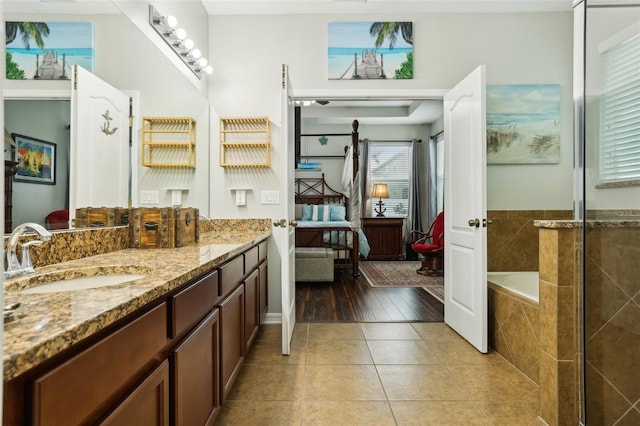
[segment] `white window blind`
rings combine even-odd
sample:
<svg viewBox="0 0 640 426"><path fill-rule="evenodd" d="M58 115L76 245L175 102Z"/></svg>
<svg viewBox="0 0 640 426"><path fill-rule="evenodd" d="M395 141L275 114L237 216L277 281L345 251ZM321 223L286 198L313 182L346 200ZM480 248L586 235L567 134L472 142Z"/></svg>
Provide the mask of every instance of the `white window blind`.
<svg viewBox="0 0 640 426"><path fill-rule="evenodd" d="M406 217L408 213L409 199L409 177L411 144L403 142L369 142L368 163L369 182L368 195L372 192L373 185L377 183L383 183L388 185L389 194L389 198L382 200L386 209L385 216ZM378 198L371 198L369 215L375 216L374 208L377 208Z"/></svg>
<svg viewBox="0 0 640 426"><path fill-rule="evenodd" d="M599 169L600 179L603 183L636 180L640 180L640 33L636 33L608 48L602 52L603 67L603 93L601 98L600 117L600 138Z"/></svg>
<svg viewBox="0 0 640 426"><path fill-rule="evenodd" d="M444 134L439 134L436 139L436 205L438 213L444 210Z"/></svg>

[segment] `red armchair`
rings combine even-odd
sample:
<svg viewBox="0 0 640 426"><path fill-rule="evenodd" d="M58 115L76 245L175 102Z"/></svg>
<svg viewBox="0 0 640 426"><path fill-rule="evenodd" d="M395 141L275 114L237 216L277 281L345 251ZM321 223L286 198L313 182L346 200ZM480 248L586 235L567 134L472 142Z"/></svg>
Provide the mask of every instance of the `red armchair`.
<svg viewBox="0 0 640 426"><path fill-rule="evenodd" d="M423 255L422 265L416 272L423 275L440 276L444 274L444 212L440 212L432 224L427 233L415 230L411 231L412 241L415 241L411 245L412 249L417 253Z"/></svg>
<svg viewBox="0 0 640 426"><path fill-rule="evenodd" d="M50 213L45 217L45 227L50 230L63 229L69 229L69 211L65 209L63 210L57 210Z"/></svg>

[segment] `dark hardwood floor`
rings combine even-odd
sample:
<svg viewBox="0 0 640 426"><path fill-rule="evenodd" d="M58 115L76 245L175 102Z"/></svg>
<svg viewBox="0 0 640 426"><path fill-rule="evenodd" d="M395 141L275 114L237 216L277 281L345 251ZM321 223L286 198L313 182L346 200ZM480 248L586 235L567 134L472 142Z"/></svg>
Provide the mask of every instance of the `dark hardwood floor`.
<svg viewBox="0 0 640 426"><path fill-rule="evenodd" d="M422 288L416 287L393 288L389 287L371 287L363 276L354 279L347 270L336 270L334 283L316 283L300 282L296 283L296 322L442 322L444 318L444 305Z"/></svg>

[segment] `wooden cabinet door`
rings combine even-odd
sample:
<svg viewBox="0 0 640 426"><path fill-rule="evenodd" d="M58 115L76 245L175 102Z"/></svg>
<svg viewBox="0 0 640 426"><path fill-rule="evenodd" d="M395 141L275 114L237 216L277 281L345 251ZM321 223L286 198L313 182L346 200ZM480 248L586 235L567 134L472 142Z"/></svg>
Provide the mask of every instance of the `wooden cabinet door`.
<svg viewBox="0 0 640 426"><path fill-rule="evenodd" d="M245 325L244 329L245 335L245 355L248 353L257 335L259 329L260 315L260 303L259 299L260 293L260 283L259 270L255 269L244 281L245 291Z"/></svg>
<svg viewBox="0 0 640 426"><path fill-rule="evenodd" d="M151 373L104 421L99 424L102 426L136 426L140 425L159 426L169 426L169 370L168 361L165 360L162 364Z"/></svg>
<svg viewBox="0 0 640 426"><path fill-rule="evenodd" d="M236 378L244 358L245 343L244 336L244 286L241 284L226 298L219 304L220 324L220 341L221 367L222 403L226 399Z"/></svg>
<svg viewBox="0 0 640 426"><path fill-rule="evenodd" d="M173 366L174 406L173 418L175 426L212 425L220 409L220 373L219 328L220 318L218 308L205 318L179 345L173 353Z"/></svg>
<svg viewBox="0 0 640 426"><path fill-rule="evenodd" d="M267 266L268 262L265 260L259 265L259 282L260 280L259 288L260 286L259 295L260 319L260 324L264 324L268 310L268 270Z"/></svg>

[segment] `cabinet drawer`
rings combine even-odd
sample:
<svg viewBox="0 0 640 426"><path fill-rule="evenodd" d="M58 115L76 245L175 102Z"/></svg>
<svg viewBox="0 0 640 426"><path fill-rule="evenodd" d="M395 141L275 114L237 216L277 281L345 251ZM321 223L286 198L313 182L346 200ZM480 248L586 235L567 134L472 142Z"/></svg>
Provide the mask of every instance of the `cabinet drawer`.
<svg viewBox="0 0 640 426"><path fill-rule="evenodd" d="M255 269L258 265L259 261L258 250L258 245L244 252L245 264L245 273L249 273Z"/></svg>
<svg viewBox="0 0 640 426"><path fill-rule="evenodd" d="M259 260L259 262L261 262L267 258L267 250L268 244L266 240L265 240L258 245Z"/></svg>
<svg viewBox="0 0 640 426"><path fill-rule="evenodd" d="M172 297L172 301L170 333L171 338L178 336L190 329L194 326L211 311L218 301L219 293L218 271L214 271L201 278L187 288L178 293Z"/></svg>
<svg viewBox="0 0 640 426"><path fill-rule="evenodd" d="M152 359L167 342L166 320L167 316L167 305L163 303L123 327L51 371L35 379L33 386L34 405L33 410L34 425L60 425L85 424L107 408L144 374L148 372Z"/></svg>
<svg viewBox="0 0 640 426"><path fill-rule="evenodd" d="M244 257L241 255L223 265L219 269L219 289L218 296L225 296L236 288L242 281L244 277Z"/></svg>

